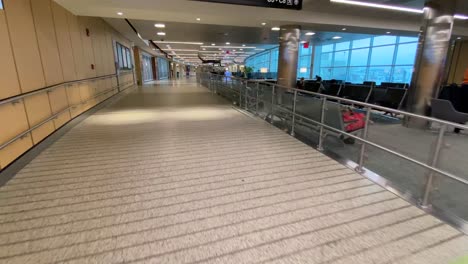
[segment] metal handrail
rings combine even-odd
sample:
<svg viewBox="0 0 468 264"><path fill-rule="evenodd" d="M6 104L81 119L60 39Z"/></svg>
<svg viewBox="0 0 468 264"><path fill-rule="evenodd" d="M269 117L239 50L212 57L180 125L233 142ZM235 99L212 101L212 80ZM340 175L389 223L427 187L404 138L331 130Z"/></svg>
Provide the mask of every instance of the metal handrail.
<svg viewBox="0 0 468 264"><path fill-rule="evenodd" d="M28 130L24 131L17 135L13 138L0 145L0 150L4 149L5 148L14 142L25 137L26 135L30 133L36 129L49 122L52 120L57 119L58 116L70 110L75 108L80 105L82 105L104 94L108 93L126 85L133 82L129 81L118 85L113 87L112 88L102 92L96 94L92 97L87 100L86 100L74 105L70 105L70 106L52 115L46 119L28 129ZM109 75L106 77L100 77L95 79L101 79L110 77L115 75Z"/></svg>
<svg viewBox="0 0 468 264"><path fill-rule="evenodd" d="M91 81L95 81L101 79L105 79L111 77L116 77L119 75L115 74L109 74L111 75L107 75L96 77L84 79L65 82L46 87L26 93L0 100L0 105L15 102L27 97L41 93L51 91L58 88L58 87L63 86L74 84L87 82Z"/></svg>
<svg viewBox="0 0 468 264"><path fill-rule="evenodd" d="M311 122L319 127L320 131L318 149L322 151L322 138L324 128L333 132L350 137L361 142L362 144L359 157L358 165L355 169L360 173L364 173L364 159L366 151L366 146L372 146L386 152L427 169L429 172L425 186L425 190L421 202L422 207L429 207L429 198L432 192L432 184L435 173L468 186L468 180L457 176L453 174L440 169L436 167L439 159L445 133L448 125L463 129L468 129L468 126L458 124L434 118L411 113L361 102L344 98L317 93L270 83L256 80L257 81L250 81L256 83L258 90L260 82L261 83L272 87L272 102L271 114L273 119L273 112L274 108L281 108L282 110L292 114L291 129L291 135L294 136L296 117L302 118L304 120ZM368 140L367 137L370 120L370 116L373 109L379 110L391 113L395 113L411 117L422 119L431 122L438 123L442 125L439 131L439 134L435 143L435 148L429 165L425 163L403 154ZM345 102L354 105L359 105L365 107L367 111L365 124L365 128L361 137L349 133L328 125L324 123L324 112L326 100L334 100L340 102ZM299 93L314 95L322 99L322 110L320 122L309 118L300 114L296 113L296 109L297 97ZM275 88L278 87L294 93L292 110L274 104ZM249 81L244 78L230 77L241 81L241 87L244 82L247 90ZM256 104L259 100L265 103L269 103L263 99L259 99L257 90ZM246 92L246 98L250 96ZM211 81L211 72L209 76ZM214 75L221 77L223 75Z"/></svg>
<svg viewBox="0 0 468 264"><path fill-rule="evenodd" d="M468 130L468 126L430 117L416 114L404 111L372 104L367 103L335 96L312 92L300 89L285 86L277 84L274 84L263 81L254 81L256 82L264 84L271 86L279 87L289 91L297 91L303 94L307 94L338 101L342 102L346 102L350 104L359 105L365 107L370 107L374 109L386 112L389 112L401 115L423 119L427 121L451 126L465 130ZM236 77L230 77L249 82L253 82L242 78ZM221 74L217 76L222 76Z"/></svg>

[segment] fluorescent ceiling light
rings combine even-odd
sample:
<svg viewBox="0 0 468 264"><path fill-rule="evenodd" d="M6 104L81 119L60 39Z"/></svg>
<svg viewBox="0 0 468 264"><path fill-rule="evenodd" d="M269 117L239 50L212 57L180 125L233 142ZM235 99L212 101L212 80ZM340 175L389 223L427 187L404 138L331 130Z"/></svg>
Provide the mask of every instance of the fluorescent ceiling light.
<svg viewBox="0 0 468 264"><path fill-rule="evenodd" d="M260 24L263 26L265 26L267 24L264 22Z"/></svg>
<svg viewBox="0 0 468 264"><path fill-rule="evenodd" d="M315 32L309 32L305 33L305 35L310 36L315 35Z"/></svg>
<svg viewBox="0 0 468 264"><path fill-rule="evenodd" d="M157 23L154 25L156 28L165 28L165 24Z"/></svg>
<svg viewBox="0 0 468 264"><path fill-rule="evenodd" d="M188 49L169 49L172 51L190 51L197 52L200 50ZM165 50L170 50L168 49L162 49Z"/></svg>
<svg viewBox="0 0 468 264"><path fill-rule="evenodd" d="M468 16L467 15L463 15L457 14L453 17L457 19L467 20L468 18Z"/></svg>
<svg viewBox="0 0 468 264"><path fill-rule="evenodd" d="M278 31L281 29L278 27L272 27L272 29L270 30L274 31Z"/></svg>
<svg viewBox="0 0 468 264"><path fill-rule="evenodd" d="M191 42L175 41L153 41L154 43L171 44L178 44L195 45L202 45L205 43L199 42Z"/></svg>
<svg viewBox="0 0 468 264"><path fill-rule="evenodd" d="M226 45L230 45L230 42L226 42Z"/></svg>
<svg viewBox="0 0 468 264"><path fill-rule="evenodd" d="M211 46L215 46L217 44L213 43L212 42Z"/></svg>
<svg viewBox="0 0 468 264"><path fill-rule="evenodd" d="M385 9L395 10L407 12L418 13L423 13L423 9L418 9L402 7L389 5L365 2L350 0L330 0L331 2L347 4L361 6L378 8Z"/></svg>
<svg viewBox="0 0 468 264"><path fill-rule="evenodd" d="M201 18L196 18L197 21L201 21Z"/></svg>
<svg viewBox="0 0 468 264"><path fill-rule="evenodd" d="M161 36L165 36L167 34L164 32L157 32L157 35Z"/></svg>
<svg viewBox="0 0 468 264"><path fill-rule="evenodd" d="M249 47L233 46L200 46L203 48L217 48L221 49L224 48L235 49L239 48L250 49L256 49L256 47Z"/></svg>
<svg viewBox="0 0 468 264"><path fill-rule="evenodd" d="M332 39L337 40L337 39L341 39L343 37L339 36L336 36L332 37Z"/></svg>
<svg viewBox="0 0 468 264"><path fill-rule="evenodd" d="M117 15L122 16L123 14L123 12L117 12Z"/></svg>
<svg viewBox="0 0 468 264"><path fill-rule="evenodd" d="M330 0L331 2L347 4L360 6L378 8L382 9L386 9L400 11L414 13L422 14L424 12L423 9L419 9L403 7L399 6L388 5L373 3L359 1L351 0ZM456 14L455 13L454 18L458 19L467 20L468 16L460 14Z"/></svg>

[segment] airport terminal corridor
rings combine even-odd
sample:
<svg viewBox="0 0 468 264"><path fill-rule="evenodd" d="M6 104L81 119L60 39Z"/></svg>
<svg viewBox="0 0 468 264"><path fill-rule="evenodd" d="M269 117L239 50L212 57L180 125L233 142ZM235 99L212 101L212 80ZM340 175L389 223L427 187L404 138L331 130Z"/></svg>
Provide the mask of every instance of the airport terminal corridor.
<svg viewBox="0 0 468 264"><path fill-rule="evenodd" d="M450 263L466 252L468 237L351 170L264 121L239 110L230 103L198 84L194 77L178 80L150 82L135 88L121 99L85 119L39 155L4 186L0 187L0 263L46 263L361 263L418 263L431 264Z"/></svg>

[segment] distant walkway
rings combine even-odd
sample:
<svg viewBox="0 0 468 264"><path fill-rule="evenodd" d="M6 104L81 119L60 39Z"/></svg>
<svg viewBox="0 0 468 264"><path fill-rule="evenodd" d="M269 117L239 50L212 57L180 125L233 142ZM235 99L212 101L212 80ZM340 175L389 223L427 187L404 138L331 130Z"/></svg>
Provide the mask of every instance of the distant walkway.
<svg viewBox="0 0 468 264"><path fill-rule="evenodd" d="M403 263L440 264L449 263L468 252L468 237L419 210L396 196L265 122L246 116L193 82L186 80L147 85L129 94L117 103L100 111L83 121L35 159L0 190L0 263L234 263Z"/></svg>

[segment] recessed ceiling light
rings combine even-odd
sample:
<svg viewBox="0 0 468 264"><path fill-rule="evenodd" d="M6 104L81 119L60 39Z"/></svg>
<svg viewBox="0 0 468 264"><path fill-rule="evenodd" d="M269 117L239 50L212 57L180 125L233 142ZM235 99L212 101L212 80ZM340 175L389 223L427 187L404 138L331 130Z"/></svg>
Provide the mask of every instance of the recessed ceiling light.
<svg viewBox="0 0 468 264"><path fill-rule="evenodd" d="M346 28L342 28L342 31L346 31L348 29Z"/></svg>
<svg viewBox="0 0 468 264"><path fill-rule="evenodd" d="M211 46L215 46L217 44L213 43L212 42Z"/></svg>
<svg viewBox="0 0 468 264"><path fill-rule="evenodd" d="M240 50L243 51L242 47Z"/></svg>
<svg viewBox="0 0 468 264"><path fill-rule="evenodd" d="M272 29L270 30L274 31L278 31L281 29L278 27L272 27Z"/></svg>
<svg viewBox="0 0 468 264"><path fill-rule="evenodd" d="M117 12L117 15L122 16L123 14L123 12Z"/></svg>
<svg viewBox="0 0 468 264"><path fill-rule="evenodd" d="M230 45L230 42L226 42L226 45Z"/></svg>
<svg viewBox="0 0 468 264"><path fill-rule="evenodd" d="M310 36L315 35L315 32L309 32L305 33L305 35Z"/></svg>
<svg viewBox="0 0 468 264"><path fill-rule="evenodd" d="M387 32L385 33L387 34L391 34L391 32L389 31Z"/></svg>
<svg viewBox="0 0 468 264"><path fill-rule="evenodd" d="M332 39L337 40L337 39L341 39L343 37L339 36L336 36L332 37Z"/></svg>
<svg viewBox="0 0 468 264"><path fill-rule="evenodd" d="M201 21L201 18L196 18L197 21Z"/></svg>
<svg viewBox="0 0 468 264"><path fill-rule="evenodd" d="M244 44L241 46L245 47L247 45Z"/></svg>
<svg viewBox="0 0 468 264"><path fill-rule="evenodd" d="M264 22L260 24L263 26L265 26L267 24Z"/></svg>
<svg viewBox="0 0 468 264"><path fill-rule="evenodd" d="M161 36L165 36L167 34L164 32L157 32L157 35Z"/></svg>
<svg viewBox="0 0 468 264"><path fill-rule="evenodd" d="M461 37L457 37L457 40L463 39Z"/></svg>
<svg viewBox="0 0 468 264"><path fill-rule="evenodd" d="M157 23L154 25L156 28L165 28L165 24Z"/></svg>

